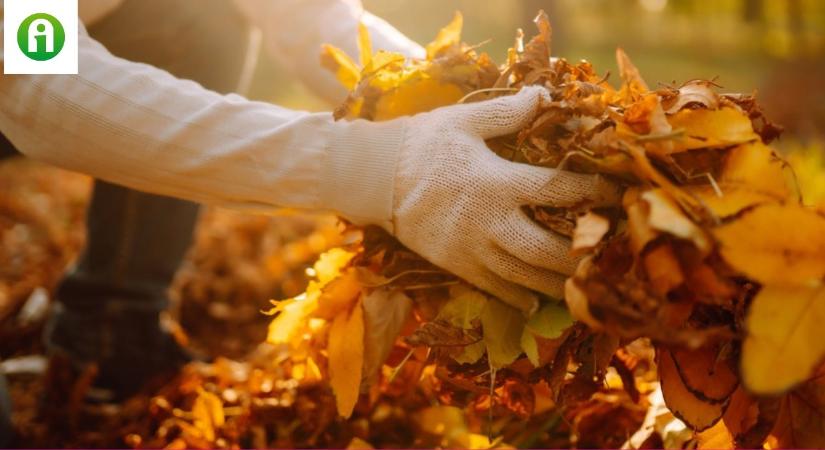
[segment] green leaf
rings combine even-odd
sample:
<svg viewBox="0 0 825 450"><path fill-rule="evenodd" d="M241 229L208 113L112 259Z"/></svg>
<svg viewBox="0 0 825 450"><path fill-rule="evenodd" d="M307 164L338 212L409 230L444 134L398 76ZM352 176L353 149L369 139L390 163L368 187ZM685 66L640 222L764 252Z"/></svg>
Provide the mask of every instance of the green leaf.
<svg viewBox="0 0 825 450"><path fill-rule="evenodd" d="M452 359L461 364L473 364L477 362L483 355L485 351L485 343L482 341L474 343L464 347L462 353L454 357Z"/></svg>
<svg viewBox="0 0 825 450"><path fill-rule="evenodd" d="M489 300L481 315L483 334L483 340L487 349L488 359L491 367L495 369L507 366L522 354L521 338L526 320L520 311L497 300Z"/></svg>
<svg viewBox="0 0 825 450"><path fill-rule="evenodd" d="M532 316L527 324L527 328L534 334L544 338L551 339L559 337L568 328L573 325L573 319L569 312L563 304L555 303L548 303Z"/></svg>
<svg viewBox="0 0 825 450"><path fill-rule="evenodd" d="M463 286L455 286L450 291L450 299L441 309L436 319L446 321L456 327L464 329L474 329L480 318L483 310L487 302L485 295L476 290Z"/></svg>
<svg viewBox="0 0 825 450"><path fill-rule="evenodd" d="M534 334L530 331L528 327L525 327L522 333L521 340L521 346L524 352L534 367L538 367L540 363L538 347Z"/></svg>

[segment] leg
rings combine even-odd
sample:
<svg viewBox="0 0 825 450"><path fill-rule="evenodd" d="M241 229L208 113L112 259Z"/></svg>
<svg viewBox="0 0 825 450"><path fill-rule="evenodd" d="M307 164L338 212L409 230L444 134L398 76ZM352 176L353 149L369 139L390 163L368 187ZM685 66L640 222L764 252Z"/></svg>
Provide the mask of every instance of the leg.
<svg viewBox="0 0 825 450"><path fill-rule="evenodd" d="M64 351L79 366L94 363L99 365L99 385L122 394L138 388L147 378L178 366L186 361L186 357L171 337L160 328L159 316L168 306L167 289L190 244L198 213L198 205L178 200L145 194L97 181L89 211L89 241L83 257L74 271L60 286L57 293L58 302L46 333L53 351Z"/></svg>
<svg viewBox="0 0 825 450"><path fill-rule="evenodd" d="M123 395L138 389L145 380L153 375L178 366L185 360L183 353L168 334L161 329L158 317L169 305L166 291L190 244L198 213L198 206L188 202L141 193L97 181L88 215L88 246L77 267L58 289L59 303L47 329L47 340L52 350L67 353L79 366L96 362L100 371L98 384ZM121 8L89 31L116 55L162 68L180 77L192 79L211 89L221 92L233 91L240 77L248 31L225 0L127 0Z"/></svg>

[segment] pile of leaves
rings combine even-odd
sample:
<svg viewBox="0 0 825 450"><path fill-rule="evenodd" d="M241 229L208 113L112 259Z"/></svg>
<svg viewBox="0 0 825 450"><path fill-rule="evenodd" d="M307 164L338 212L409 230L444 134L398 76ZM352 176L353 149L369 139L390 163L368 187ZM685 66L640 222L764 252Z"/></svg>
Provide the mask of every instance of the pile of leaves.
<svg viewBox="0 0 825 450"><path fill-rule="evenodd" d="M620 87L585 61L575 64L551 56L551 30L546 16L538 15L538 35L526 42L520 31L504 65L462 42L460 14L427 47L427 59L412 61L392 52L373 52L365 28L359 31L360 61L327 46L321 59L352 92L335 114L338 119L386 120L443 106L511 95L526 85L542 85L551 95L528 127L513 135L488 141L491 150L511 161L604 176L624 189L622 199L614 204L525 205L526 212L550 231L570 237L571 251L582 260L567 284L564 299L544 298L537 311L522 311L492 297L422 259L380 229L348 227L338 248L325 252L307 273L312 279L303 294L273 304L267 342L244 360L191 364L171 383L119 406L81 407L48 422L44 434L60 423L85 441L113 445L103 433L115 433L133 447L205 448L270 447L546 447L825 447L825 339L815 327L825 316L825 213L802 202L791 168L768 146L781 130L766 119L751 95L722 94L714 81L699 80L651 88L621 49L617 51ZM229 310L249 308L215 300L252 297L277 289L288 292L293 286L251 275L259 265L272 275L287 266L290 275L320 246L306 240L295 258L275 256L281 244L233 235L266 236L266 223L231 224L212 217L217 234L198 240L203 252L195 251L177 284L182 295L199 299L193 317L205 311L219 321ZM80 400L90 381L82 379L63 391Z"/></svg>
<svg viewBox="0 0 825 450"><path fill-rule="evenodd" d="M526 44L520 31L503 67L459 40L463 21L459 14L427 48L427 60L409 61L399 54L372 50L367 32L361 27L359 64L335 48L325 47L322 60L352 92L336 113L337 119L385 120L442 106L510 95L527 85L545 86L553 100L543 105L532 124L516 134L487 142L494 152L512 161L604 176L625 189L618 204L525 205L534 220L571 239L571 251L582 258L575 275L567 281L564 299L546 299L537 312L519 311L431 265L379 230L367 229L347 247L324 255L309 290L296 298L275 303L268 342L290 347L294 357L329 381L340 414L347 418L359 403L368 403L410 360L457 388L449 400L463 406L485 393L492 416L499 406L525 418L534 413L537 382L549 389L548 399L567 417L581 405L619 389L637 406L647 409L649 386L640 386L637 358L627 351L629 343L648 342L655 348L658 381L666 407L692 430L701 446L825 446L825 374L822 367L825 340L817 325L825 318L825 212L804 205L790 167L768 145L782 130L766 119L752 95L722 94L714 81L698 80L652 89L622 50L616 50L621 84L616 89L586 61L575 64L551 57L551 28L543 12L535 19L540 33ZM527 398L514 402L497 392L510 384L522 386ZM607 381L611 373L618 374L618 384Z"/></svg>

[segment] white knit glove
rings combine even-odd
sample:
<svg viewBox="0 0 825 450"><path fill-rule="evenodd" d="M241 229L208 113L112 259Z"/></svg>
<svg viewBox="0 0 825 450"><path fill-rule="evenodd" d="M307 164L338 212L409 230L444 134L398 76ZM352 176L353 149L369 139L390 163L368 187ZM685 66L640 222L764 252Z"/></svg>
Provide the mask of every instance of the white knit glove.
<svg viewBox="0 0 825 450"><path fill-rule="evenodd" d="M529 124L541 103L550 100L544 88L525 88L518 94L489 101L443 108L400 120L405 130L400 141L392 198L392 224L383 224L404 244L432 262L524 311L534 311L538 304L536 291L562 299L565 277L573 273L578 261L569 256L570 243L568 239L541 227L526 216L521 207L528 204L567 206L589 200L600 204L618 202L618 191L603 178L509 162L495 155L485 144L484 140L517 132ZM379 132L393 127L392 122L377 124L372 139L389 139L393 133ZM369 177L370 169L366 167L361 177Z"/></svg>

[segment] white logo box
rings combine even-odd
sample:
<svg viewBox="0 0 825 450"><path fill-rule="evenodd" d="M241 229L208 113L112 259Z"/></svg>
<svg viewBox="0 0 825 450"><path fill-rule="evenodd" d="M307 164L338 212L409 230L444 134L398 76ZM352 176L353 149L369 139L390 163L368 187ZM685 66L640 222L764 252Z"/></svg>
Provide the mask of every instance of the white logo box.
<svg viewBox="0 0 825 450"><path fill-rule="evenodd" d="M4 74L78 74L78 0L3 0L4 10L3 25L4 48ZM60 21L65 31L65 45L58 55L48 61L35 61L26 56L21 50L18 45L17 35L19 27L26 18L37 13L47 13Z"/></svg>

